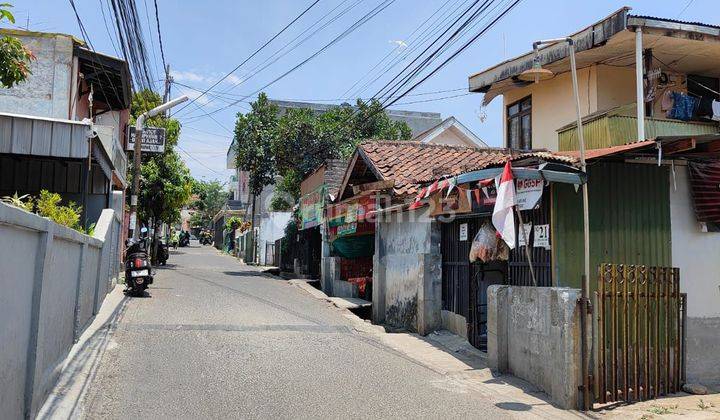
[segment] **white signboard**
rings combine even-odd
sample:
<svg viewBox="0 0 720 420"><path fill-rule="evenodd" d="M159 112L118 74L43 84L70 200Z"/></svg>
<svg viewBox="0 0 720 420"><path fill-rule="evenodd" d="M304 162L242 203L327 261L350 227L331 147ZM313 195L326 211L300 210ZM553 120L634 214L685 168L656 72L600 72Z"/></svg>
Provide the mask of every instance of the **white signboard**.
<svg viewBox="0 0 720 420"><path fill-rule="evenodd" d="M164 152L166 135L164 128L148 127L143 129L142 136L143 137L141 147L141 152L156 153L160 153ZM134 151L135 137L135 127L130 126L128 133L127 151Z"/></svg>
<svg viewBox="0 0 720 420"><path fill-rule="evenodd" d="M468 223L464 223L460 225L459 230L459 239L460 241L464 241L468 240Z"/></svg>
<svg viewBox="0 0 720 420"><path fill-rule="evenodd" d="M545 224L543 225L538 225L534 226L534 247L544 248L546 249L550 249L550 237L549 224Z"/></svg>
<svg viewBox="0 0 720 420"><path fill-rule="evenodd" d="M525 225L524 223L524 228L525 234L521 231L518 232L518 246L525 246L525 239L526 237L529 241L531 239L532 223L526 223Z"/></svg>
<svg viewBox="0 0 720 420"><path fill-rule="evenodd" d="M516 179L516 204L520 210L530 210L534 209L542 197L544 186L544 180L526 179Z"/></svg>

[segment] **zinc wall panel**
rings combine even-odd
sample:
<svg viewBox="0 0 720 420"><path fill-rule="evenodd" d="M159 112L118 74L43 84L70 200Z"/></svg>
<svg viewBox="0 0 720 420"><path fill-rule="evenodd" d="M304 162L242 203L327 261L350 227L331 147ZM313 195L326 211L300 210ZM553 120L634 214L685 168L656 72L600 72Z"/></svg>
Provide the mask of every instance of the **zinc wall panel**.
<svg viewBox="0 0 720 420"><path fill-rule="evenodd" d="M591 284L594 290L598 265L605 262L623 264L640 264L662 266L671 266L670 216L669 211L669 173L667 168L650 165L602 162L589 166L590 222ZM581 191L576 192L572 185L555 184L553 190L553 234L556 258L554 262L555 284L562 287L579 287L583 270L583 240Z"/></svg>

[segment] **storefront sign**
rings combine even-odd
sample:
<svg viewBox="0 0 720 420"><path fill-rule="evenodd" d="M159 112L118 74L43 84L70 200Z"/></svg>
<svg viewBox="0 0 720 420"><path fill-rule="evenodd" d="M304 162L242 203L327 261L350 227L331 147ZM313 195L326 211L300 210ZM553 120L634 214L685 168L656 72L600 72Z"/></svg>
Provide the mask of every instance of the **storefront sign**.
<svg viewBox="0 0 720 420"><path fill-rule="evenodd" d="M345 223L353 223L357 221L358 217L358 206L357 202L352 204L348 204L347 209L347 211L345 217Z"/></svg>
<svg viewBox="0 0 720 420"><path fill-rule="evenodd" d="M544 186L544 180L528 179L518 179L516 182L516 204L520 210L530 210L534 209L542 197Z"/></svg>
<svg viewBox="0 0 720 420"><path fill-rule="evenodd" d="M546 249L550 249L550 237L549 224L542 225L534 225L534 247L544 248Z"/></svg>
<svg viewBox="0 0 720 420"><path fill-rule="evenodd" d="M337 236L343 236L352 234L356 232L357 230L357 223L355 222L351 222L353 223L349 223L338 226L337 231Z"/></svg>
<svg viewBox="0 0 720 420"><path fill-rule="evenodd" d="M325 185L323 184L315 190L305 195L300 198L300 210L302 222L301 230L303 230L317 226L322 223L323 218L323 214L325 191Z"/></svg>
<svg viewBox="0 0 720 420"><path fill-rule="evenodd" d="M165 146L166 133L164 128L150 127L143 128L142 134L141 151L147 153L160 153L164 152ZM128 141L126 150L130 151L134 150L135 138L135 127L131 126L128 131Z"/></svg>
<svg viewBox="0 0 720 420"><path fill-rule="evenodd" d="M468 240L468 223L464 223L459 225L459 239L460 241L464 241Z"/></svg>

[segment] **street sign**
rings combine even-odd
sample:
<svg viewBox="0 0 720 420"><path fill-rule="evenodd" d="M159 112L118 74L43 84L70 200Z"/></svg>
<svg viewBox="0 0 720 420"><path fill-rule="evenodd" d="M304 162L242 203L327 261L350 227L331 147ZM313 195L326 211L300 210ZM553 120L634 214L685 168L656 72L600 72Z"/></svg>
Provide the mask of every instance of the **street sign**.
<svg viewBox="0 0 720 420"><path fill-rule="evenodd" d="M143 140L141 146L141 151L147 153L160 153L164 152L166 137L166 133L164 128L150 127L143 128ZM127 151L133 151L135 142L135 127L131 126L128 134Z"/></svg>

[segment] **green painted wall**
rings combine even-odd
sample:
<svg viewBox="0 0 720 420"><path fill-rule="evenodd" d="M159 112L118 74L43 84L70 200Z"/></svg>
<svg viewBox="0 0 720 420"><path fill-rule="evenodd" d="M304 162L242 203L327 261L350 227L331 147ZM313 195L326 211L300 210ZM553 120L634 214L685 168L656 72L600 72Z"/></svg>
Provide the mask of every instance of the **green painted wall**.
<svg viewBox="0 0 720 420"><path fill-rule="evenodd" d="M671 266L671 238L669 196L669 168L648 164L629 164L618 162L592 162L588 168L589 181L590 221L591 289L596 290L597 266L603 262ZM583 262L582 194L571 185L553 184L553 202L554 284L563 287L580 287Z"/></svg>

